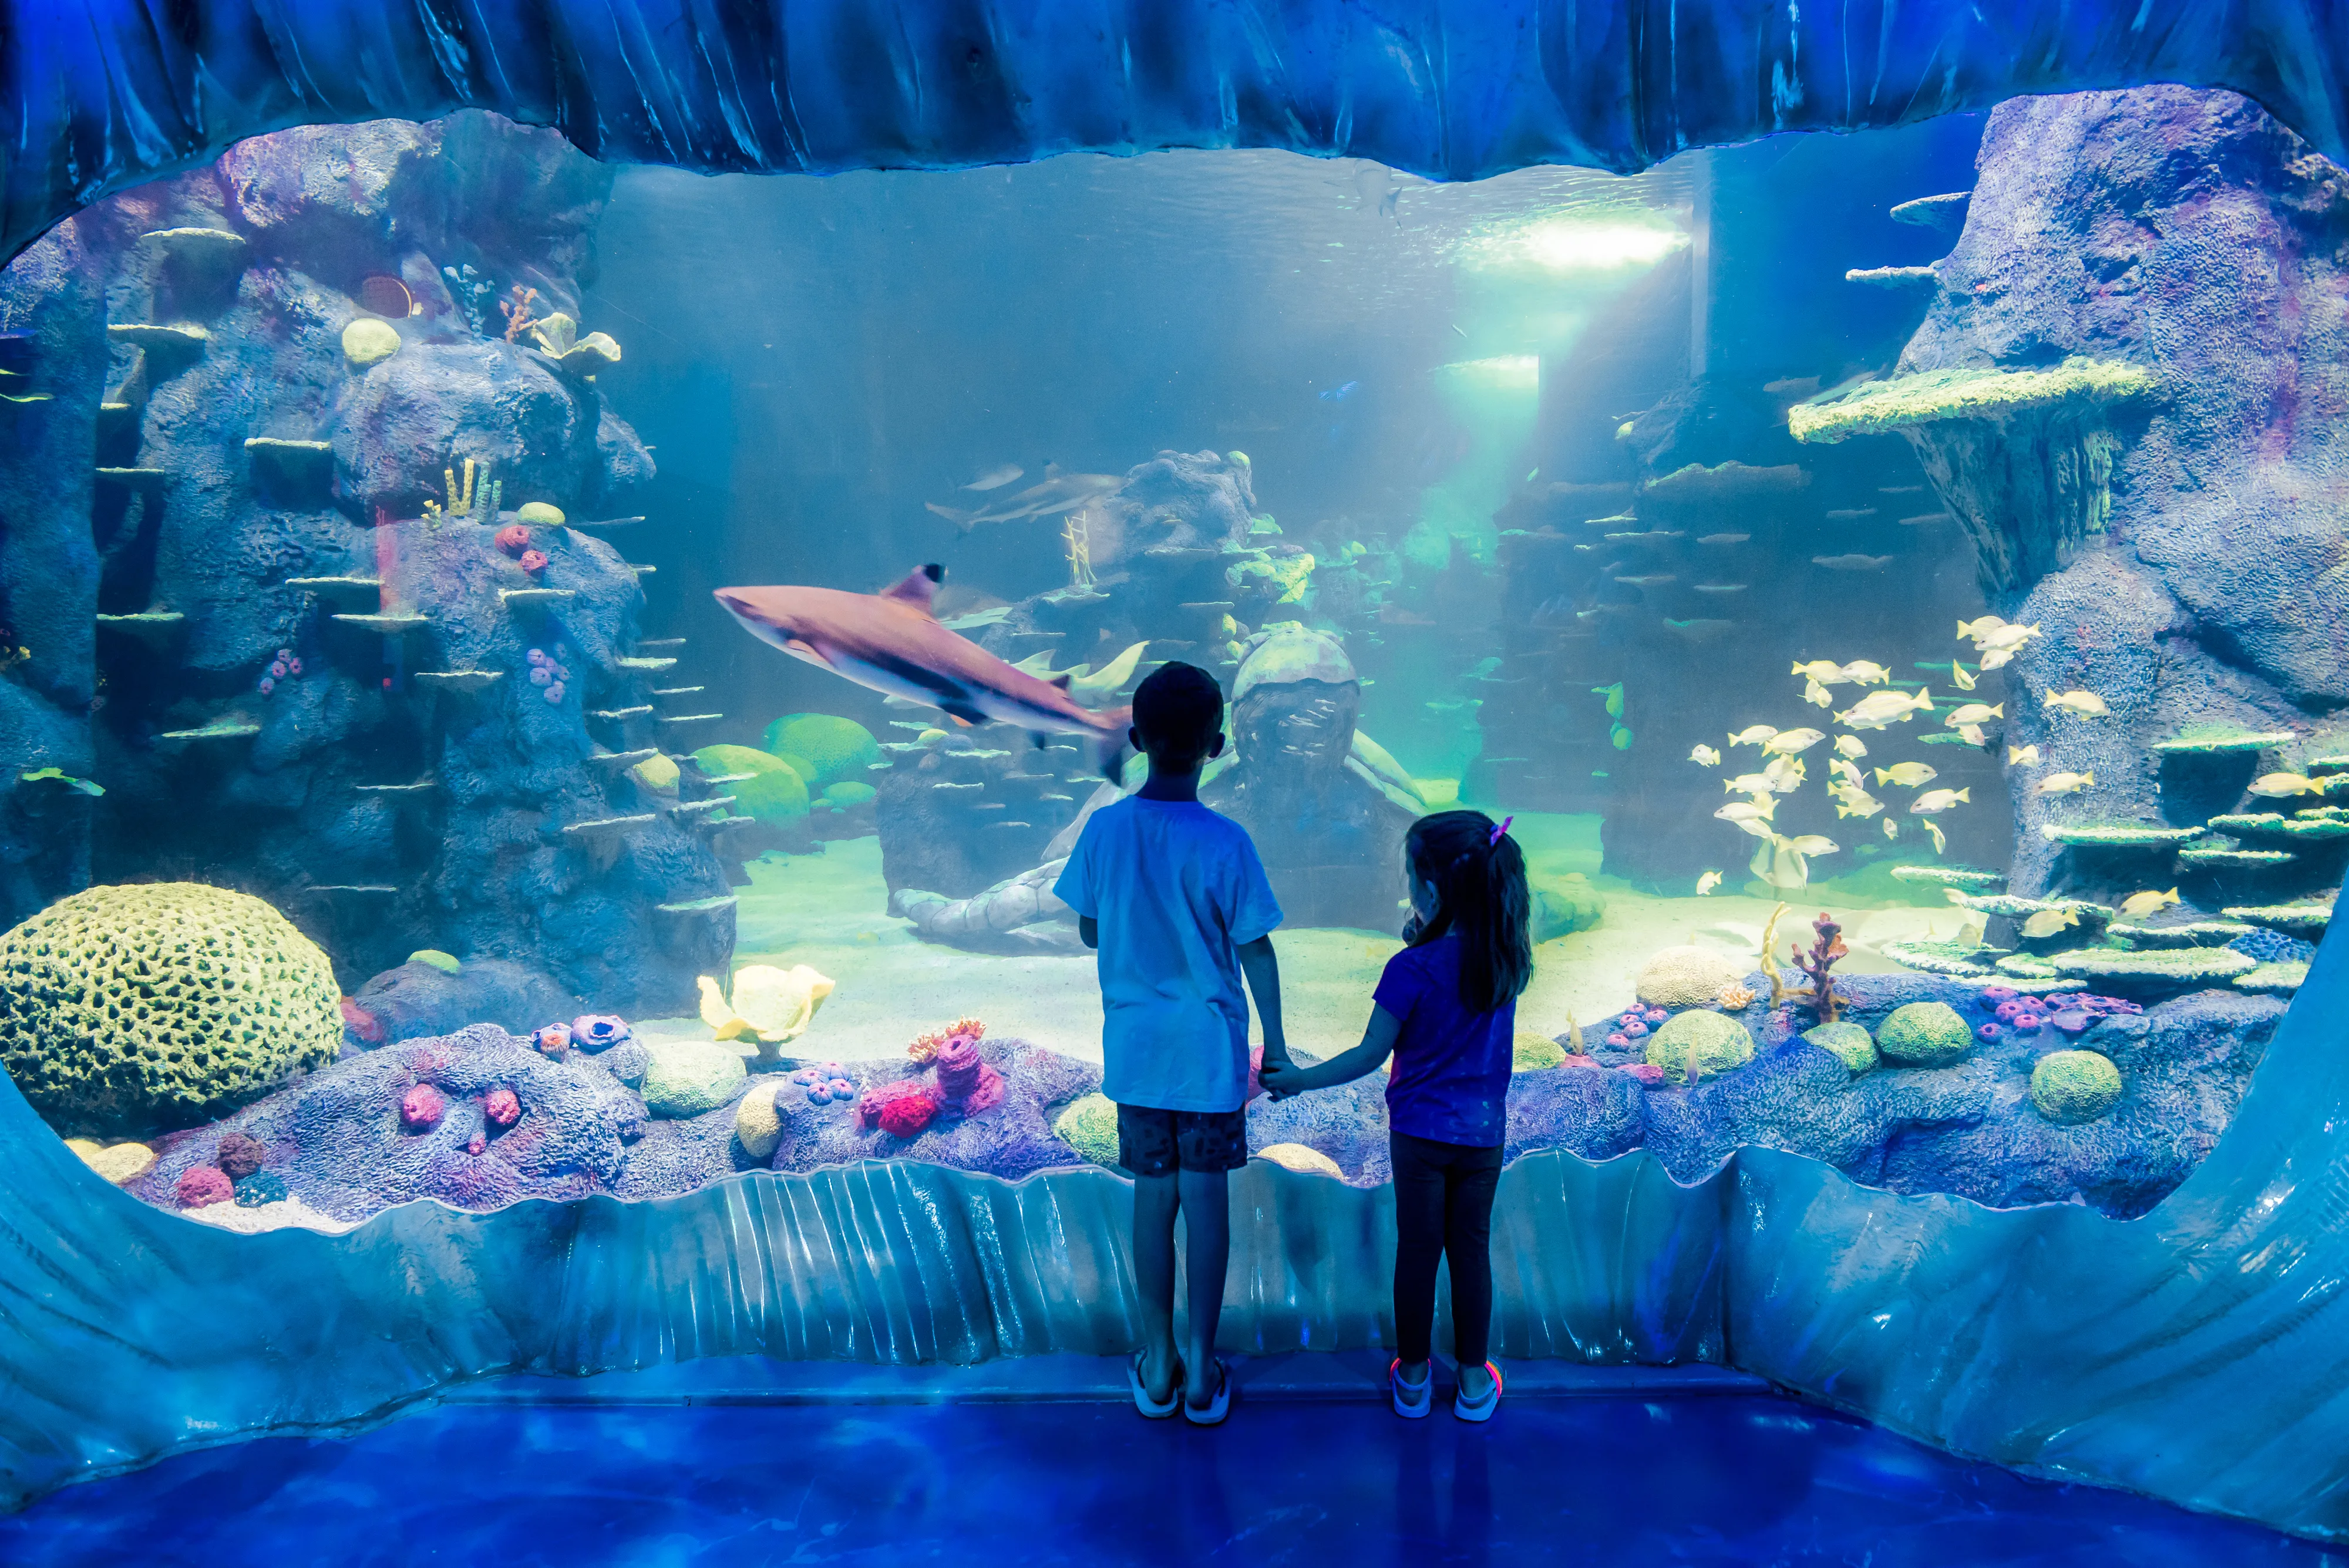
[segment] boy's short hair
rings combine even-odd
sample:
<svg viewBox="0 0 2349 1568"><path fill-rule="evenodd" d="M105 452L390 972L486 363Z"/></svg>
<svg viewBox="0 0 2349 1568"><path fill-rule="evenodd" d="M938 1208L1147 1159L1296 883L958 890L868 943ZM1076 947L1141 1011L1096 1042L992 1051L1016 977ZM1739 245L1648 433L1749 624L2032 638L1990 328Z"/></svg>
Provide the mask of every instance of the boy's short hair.
<svg viewBox="0 0 2349 1568"><path fill-rule="evenodd" d="M1212 675L1198 667L1179 661L1169 661L1147 676L1134 691L1132 723L1148 739L1179 753L1203 753L1220 731L1225 704L1222 691Z"/></svg>

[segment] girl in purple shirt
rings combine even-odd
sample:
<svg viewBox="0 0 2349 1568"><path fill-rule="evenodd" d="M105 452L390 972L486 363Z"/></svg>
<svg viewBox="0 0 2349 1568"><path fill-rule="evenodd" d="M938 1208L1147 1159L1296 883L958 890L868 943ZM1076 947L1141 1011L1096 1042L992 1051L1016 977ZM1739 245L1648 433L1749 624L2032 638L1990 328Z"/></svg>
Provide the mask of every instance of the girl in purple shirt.
<svg viewBox="0 0 2349 1568"><path fill-rule="evenodd" d="M1393 1293L1399 1355L1389 1371L1394 1409L1405 1417L1423 1417L1432 1407L1431 1346L1438 1261L1449 1261L1457 1366L1454 1414L1464 1420L1485 1421L1496 1407L1502 1380L1486 1355L1493 1286L1488 1250L1490 1215L1506 1144L1506 1105L1513 1057L1516 1001L1532 976L1524 856L1506 829L1481 812L1461 809L1421 817L1409 831L1404 850L1414 916L1403 932L1406 947L1385 966L1361 1044L1325 1064L1306 1069L1267 1062L1260 1081L1275 1099L1351 1082L1394 1058L1387 1090L1398 1237Z"/></svg>

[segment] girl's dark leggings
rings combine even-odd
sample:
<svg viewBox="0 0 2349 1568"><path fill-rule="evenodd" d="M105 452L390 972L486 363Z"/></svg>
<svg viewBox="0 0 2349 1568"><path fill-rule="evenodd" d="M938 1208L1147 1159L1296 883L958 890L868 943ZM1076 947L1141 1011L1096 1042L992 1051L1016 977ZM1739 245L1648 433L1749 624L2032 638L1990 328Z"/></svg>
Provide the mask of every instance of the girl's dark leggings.
<svg viewBox="0 0 2349 1568"><path fill-rule="evenodd" d="M1474 1366L1486 1362L1493 1292L1489 1249L1490 1217L1505 1149L1460 1146L1395 1133L1390 1133L1398 1234L1393 1291L1400 1358L1407 1364L1426 1362L1431 1356L1438 1259L1449 1259L1455 1355L1461 1365Z"/></svg>

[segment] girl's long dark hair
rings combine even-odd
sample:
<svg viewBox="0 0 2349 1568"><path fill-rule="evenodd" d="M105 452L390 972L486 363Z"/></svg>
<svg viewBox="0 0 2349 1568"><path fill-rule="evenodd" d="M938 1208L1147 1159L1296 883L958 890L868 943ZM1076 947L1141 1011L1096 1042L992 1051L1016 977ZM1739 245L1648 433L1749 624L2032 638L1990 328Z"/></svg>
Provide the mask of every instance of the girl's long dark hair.
<svg viewBox="0 0 2349 1568"><path fill-rule="evenodd" d="M1462 1002L1475 1012L1491 1012L1512 1002L1525 991L1532 976L1528 892L1524 857L1518 846L1483 812L1464 809L1433 814L1418 819L1408 831L1404 850L1413 872L1435 888L1439 908L1413 940L1415 946L1457 930L1463 946L1460 982Z"/></svg>

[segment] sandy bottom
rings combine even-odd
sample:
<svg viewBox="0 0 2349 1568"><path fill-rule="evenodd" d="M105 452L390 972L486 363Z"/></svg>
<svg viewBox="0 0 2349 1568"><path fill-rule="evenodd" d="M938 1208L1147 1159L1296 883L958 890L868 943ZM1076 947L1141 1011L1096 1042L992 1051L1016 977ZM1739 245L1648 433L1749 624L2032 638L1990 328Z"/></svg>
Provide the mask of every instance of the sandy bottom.
<svg viewBox="0 0 2349 1568"><path fill-rule="evenodd" d="M1102 1017L1092 961L1088 957L990 957L920 942L905 922L887 914L876 838L832 843L822 855L772 856L750 865L751 886L740 890L736 963L809 964L838 983L797 1053L854 1060L895 1054L916 1035L963 1015L1074 1056L1099 1060ZM1723 890L1704 898L1658 898L1601 876L1596 816L1520 815L1513 827L1536 877L1581 873L1608 896L1607 915L1597 928L1538 945L1535 982L1518 1007L1522 1026L1553 1034L1628 1006L1638 970L1660 948L1693 941L1750 955L1776 902ZM1292 1044L1325 1056L1358 1043L1382 965L1401 944L1392 935L1344 928L1277 932L1288 1033ZM1781 950L1821 909L1837 911L1854 952L1839 966L1848 973L1900 970L1874 950L1887 940L1956 937L1961 917L1936 896L1897 904L1826 886L1807 890L1781 920ZM698 1018L641 1021L647 1037L709 1037Z"/></svg>
<svg viewBox="0 0 2349 1568"><path fill-rule="evenodd" d="M183 1218L240 1234L254 1234L285 1228L300 1228L336 1235L356 1229L357 1222L340 1220L316 1211L295 1199L290 1199L245 1208L230 1201L172 1211Z"/></svg>

